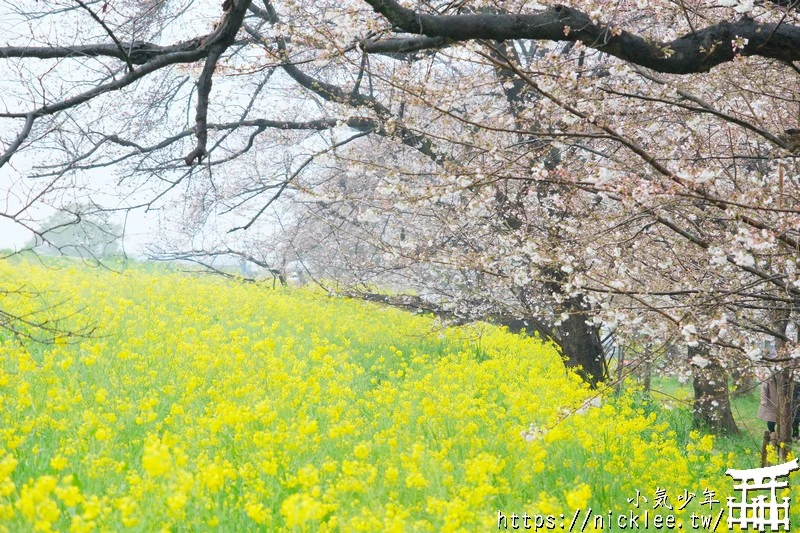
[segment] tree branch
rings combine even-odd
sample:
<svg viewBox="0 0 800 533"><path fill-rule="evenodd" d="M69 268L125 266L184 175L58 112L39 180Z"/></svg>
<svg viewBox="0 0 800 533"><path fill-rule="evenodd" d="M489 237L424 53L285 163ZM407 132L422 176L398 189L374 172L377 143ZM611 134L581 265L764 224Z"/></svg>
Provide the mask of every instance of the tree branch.
<svg viewBox="0 0 800 533"><path fill-rule="evenodd" d="M225 48L215 47L209 54L197 83L198 95L194 129L197 140L196 146L184 159L187 166L192 166L195 160L199 165L207 154L207 139L208 135L207 122L207 116L213 75L218 59Z"/></svg>
<svg viewBox="0 0 800 533"><path fill-rule="evenodd" d="M158 57L179 52L189 52L199 49L204 38L203 37L167 46L161 46L141 41L122 43L122 49L115 44L102 44L67 46L28 47L0 47L0 59L20 58L53 59L79 57L108 57L130 62L135 65L142 65Z"/></svg>
<svg viewBox="0 0 800 533"><path fill-rule="evenodd" d="M800 60L800 27L784 24L759 24L749 17L744 17L735 22L723 22L701 29L668 42L655 42L611 25L593 22L589 15L563 5L557 5L540 13L508 15L504 14L434 15L420 13L403 7L395 0L365 0L378 13L385 17L397 31L433 38L445 39L442 43L483 39L503 41L517 39L580 42L589 47L616 57L630 63L646 67L659 72L681 74L705 72L720 64L732 61L737 56L759 56L789 62ZM740 38L748 40L744 47L735 51L730 42Z"/></svg>
<svg viewBox="0 0 800 533"><path fill-rule="evenodd" d="M239 0L231 6L225 5L231 9L225 11L222 19L216 30L206 38L205 43L210 47L204 67L197 83L198 95L195 123L195 133L197 140L196 146L184 159L187 166L192 166L196 160L199 165L207 154L207 116L214 71L220 57L234 41L236 34L243 23L244 17L248 10L250 0Z"/></svg>
<svg viewBox="0 0 800 533"><path fill-rule="evenodd" d="M281 63L283 70L300 85L329 101L343 103L354 108L363 107L370 109L383 120L397 118L392 115L391 111L373 97L343 90L339 87L308 75L302 71L295 65L284 59ZM427 157L436 162L440 162L445 159L443 155L437 152L430 138L424 135L416 133L404 126L398 121L395 125L393 132L389 132L385 127L374 128L374 132L380 135L387 136L395 135L406 145L417 150ZM249 10L272 24L279 22L277 14L269 1L265 1L268 11L261 10L252 5ZM244 29L254 38L260 42L265 42L265 36L256 29L244 24ZM281 54L286 54L286 41L278 36L275 41Z"/></svg>
<svg viewBox="0 0 800 533"><path fill-rule="evenodd" d="M377 39L366 39L359 44L363 52L380 54L395 58L406 59L408 54L423 50L443 48L454 42L442 37L429 37L422 36L418 37Z"/></svg>
<svg viewBox="0 0 800 533"><path fill-rule="evenodd" d="M128 54L124 49L121 43L109 27L105 23L90 7L80 0L75 0L84 10L88 12L91 17L105 30L119 50L123 57L128 67L129 72L133 72L134 68L131 62Z"/></svg>
<svg viewBox="0 0 800 533"><path fill-rule="evenodd" d="M324 154L355 140L371 133L371 130L365 130L336 143L318 152L307 157L297 170L296 170L281 183L277 191L246 224L232 228L226 233L232 233L241 230L247 230L255 223L271 204L279 198L284 191L317 156Z"/></svg>

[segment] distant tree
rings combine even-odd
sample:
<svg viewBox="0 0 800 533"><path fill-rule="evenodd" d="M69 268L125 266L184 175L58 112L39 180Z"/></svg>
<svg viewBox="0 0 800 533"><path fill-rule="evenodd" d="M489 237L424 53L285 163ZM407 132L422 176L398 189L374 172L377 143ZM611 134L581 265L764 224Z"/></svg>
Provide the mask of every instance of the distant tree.
<svg viewBox="0 0 800 533"><path fill-rule="evenodd" d="M30 241L26 247L47 254L55 254L93 259L107 258L121 253L120 241L123 231L121 226L112 221L109 213L90 204L71 204L61 208L48 218L42 225L41 231Z"/></svg>

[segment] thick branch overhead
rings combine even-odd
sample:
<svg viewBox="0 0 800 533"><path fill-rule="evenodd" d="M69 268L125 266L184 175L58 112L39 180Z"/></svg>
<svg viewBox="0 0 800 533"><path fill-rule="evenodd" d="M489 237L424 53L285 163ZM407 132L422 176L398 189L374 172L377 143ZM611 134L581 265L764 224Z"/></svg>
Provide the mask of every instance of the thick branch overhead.
<svg viewBox="0 0 800 533"><path fill-rule="evenodd" d="M643 66L659 72L682 74L705 72L720 64L732 61L737 54L743 56L759 56L789 62L800 60L800 28L789 24L760 24L746 16L733 23L723 22L701 29L668 42L654 42L633 33L602 23L594 24L588 14L559 4L540 13L511 15L499 14L430 15L405 8L393 0L366 0L374 9L388 20L398 32L416 34L433 39L428 44L435 48L456 42L477 39L505 40L524 39L579 42L633 64ZM392 48L408 47L408 42L394 40L381 47L382 53ZM747 43L735 51L731 43L737 40ZM370 47L377 48L376 43L369 43ZM416 41L417 50L421 41Z"/></svg>

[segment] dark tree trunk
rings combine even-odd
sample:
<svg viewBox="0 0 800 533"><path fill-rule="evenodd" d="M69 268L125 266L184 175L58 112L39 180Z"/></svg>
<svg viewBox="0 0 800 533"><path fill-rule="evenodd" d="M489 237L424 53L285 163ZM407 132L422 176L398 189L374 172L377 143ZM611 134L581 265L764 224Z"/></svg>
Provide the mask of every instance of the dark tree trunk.
<svg viewBox="0 0 800 533"><path fill-rule="evenodd" d="M507 326L510 332L518 333L525 329L527 333L539 333L541 338L551 340L560 346L566 367L575 370L581 378L595 388L599 382L603 381L607 378L607 374L599 328L592 325L586 324L587 316L586 311L580 311L572 314L557 329L557 338L546 331L542 324L535 320L514 319L498 320L498 324Z"/></svg>
<svg viewBox="0 0 800 533"><path fill-rule="evenodd" d="M494 322L498 325L506 327L510 333L517 334L524 332L529 336L538 335L541 339L548 340L552 340L551 335L543 325L538 320L530 319L508 318L497 318Z"/></svg>
<svg viewBox="0 0 800 533"><path fill-rule="evenodd" d="M576 370L581 377L594 388L600 382L606 380L606 370L604 356L599 327L587 323L588 314L572 301L568 311L569 317L558 326L562 354L565 358L565 364L568 368Z"/></svg>
<svg viewBox="0 0 800 533"><path fill-rule="evenodd" d="M779 457L781 461L787 460L787 453L791 450L792 436L792 420L793 416L792 409L792 370L789 368L778 371L776 376L777 380L777 428L776 426ZM785 446L779 446L782 442Z"/></svg>
<svg viewBox="0 0 800 533"><path fill-rule="evenodd" d="M549 337L560 346L565 366L573 370L593 388L607 378L607 369L599 326L594 325L591 321L590 307L586 303L582 295L565 298L556 311L557 315L566 313L567 317L557 326ZM553 268L544 268L543 273L552 279L543 284L546 292L553 294L562 294L563 273ZM532 314L537 299L537 286L527 286L516 292L519 302Z"/></svg>
<svg viewBox="0 0 800 533"><path fill-rule="evenodd" d="M688 356L693 378L694 398L693 412L695 425L707 428L713 433L732 435L739 432L731 411L727 379L724 371L715 358L705 354L702 345L688 348ZM709 362L706 364L698 364L694 359L696 355Z"/></svg>
<svg viewBox="0 0 800 533"><path fill-rule="evenodd" d="M791 365L776 372L777 386L777 436L779 456L779 460L785 460L791 448L792 438L792 392L793 374ZM774 327L781 336L785 336L791 311L787 309L776 310L776 318ZM776 352L780 355L785 343L785 339L776 336L775 342Z"/></svg>
<svg viewBox="0 0 800 533"><path fill-rule="evenodd" d="M626 361L625 358L625 349L623 345L619 345L617 351L617 370L615 390L618 395L619 395L622 389L623 376L624 374Z"/></svg>
<svg viewBox="0 0 800 533"><path fill-rule="evenodd" d="M647 357L642 366L643 378L643 386L645 392L650 393L651 389L652 371L652 362L650 358L650 354L648 352Z"/></svg>

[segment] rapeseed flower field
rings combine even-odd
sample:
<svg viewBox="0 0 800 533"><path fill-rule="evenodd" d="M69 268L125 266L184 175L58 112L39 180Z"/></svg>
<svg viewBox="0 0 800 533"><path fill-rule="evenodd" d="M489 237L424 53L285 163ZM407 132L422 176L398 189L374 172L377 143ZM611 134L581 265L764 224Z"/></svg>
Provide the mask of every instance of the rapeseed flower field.
<svg viewBox="0 0 800 533"><path fill-rule="evenodd" d="M679 520L688 525L690 512L716 516L733 490L725 468L753 468L756 459L718 452L711 437L686 429L685 416L642 401L635 393L596 395L563 369L557 350L535 338L516 336L486 325L444 330L434 320L364 303L332 299L309 290L281 289L161 270L132 268L122 274L65 263L57 268L21 261L0 263L1 290L35 289L36 296L9 293L2 298L3 309L24 313L59 304L42 312L69 317L66 326L95 325L93 336L79 340L57 339L53 345L21 344L8 334L0 345L0 531L114 531L118 530L459 531L494 530L513 514L551 515L556 526L571 520L576 510L605 514L659 512L656 491L664 491ZM711 510L700 502L711 493L718 502Z"/></svg>

